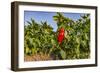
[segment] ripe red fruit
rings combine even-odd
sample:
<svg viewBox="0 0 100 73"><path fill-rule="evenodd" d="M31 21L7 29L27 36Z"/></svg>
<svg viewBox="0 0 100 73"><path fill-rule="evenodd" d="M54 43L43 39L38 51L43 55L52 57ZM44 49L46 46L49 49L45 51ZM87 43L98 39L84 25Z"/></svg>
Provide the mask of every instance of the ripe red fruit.
<svg viewBox="0 0 100 73"><path fill-rule="evenodd" d="M61 44L64 38L64 34L65 32L64 28L61 28L59 31L58 36L58 40L59 44Z"/></svg>
<svg viewBox="0 0 100 73"><path fill-rule="evenodd" d="M62 28L58 31L60 32L64 32L65 31L64 28Z"/></svg>

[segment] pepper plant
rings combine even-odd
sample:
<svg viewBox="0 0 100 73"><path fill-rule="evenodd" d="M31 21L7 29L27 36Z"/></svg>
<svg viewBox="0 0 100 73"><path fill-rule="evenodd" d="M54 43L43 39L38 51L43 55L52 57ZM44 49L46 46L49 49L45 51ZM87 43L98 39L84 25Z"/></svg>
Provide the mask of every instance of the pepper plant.
<svg viewBox="0 0 100 73"><path fill-rule="evenodd" d="M58 60L71 59L85 59L90 57L90 16L89 14L85 14L81 16L81 18L76 21L75 21L70 18L64 16L63 13L61 13L57 12L55 16L53 16L53 18L57 25L57 31L53 31L53 27L48 24L49 23L45 21L45 22L38 23L33 19L31 19L30 23L28 20L27 25L24 26L24 50L25 56L30 56L38 54L45 54L50 57L54 60Z"/></svg>

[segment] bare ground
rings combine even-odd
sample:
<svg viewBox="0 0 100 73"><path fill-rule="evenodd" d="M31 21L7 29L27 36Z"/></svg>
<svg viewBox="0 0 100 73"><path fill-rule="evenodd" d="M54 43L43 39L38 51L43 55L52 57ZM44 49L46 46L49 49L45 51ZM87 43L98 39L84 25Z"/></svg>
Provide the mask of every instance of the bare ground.
<svg viewBox="0 0 100 73"><path fill-rule="evenodd" d="M34 55L30 55L32 56L26 55L24 57L24 61L27 61L25 62L30 61L42 61L53 60L53 58L45 54L36 54Z"/></svg>

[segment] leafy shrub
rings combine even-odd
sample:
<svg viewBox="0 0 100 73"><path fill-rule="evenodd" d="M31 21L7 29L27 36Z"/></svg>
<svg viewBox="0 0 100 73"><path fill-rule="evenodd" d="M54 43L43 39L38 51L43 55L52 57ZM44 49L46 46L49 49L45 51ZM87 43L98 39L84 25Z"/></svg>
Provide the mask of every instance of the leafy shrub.
<svg viewBox="0 0 100 73"><path fill-rule="evenodd" d="M24 49L25 55L30 55L30 56L32 55L39 54L43 53L48 55L46 56L51 56L54 60L69 59L82 59L89 58L90 56L90 15L88 14L84 14L84 16L80 16L82 17L76 21L73 20L69 18L65 17L64 17L62 13L58 13L54 16L53 17L54 21L56 21L58 28L56 32L52 30L54 29L46 22L44 22L38 23L33 20L35 19L31 19L31 22L27 22L28 24L24 26L25 30L24 28ZM65 34L64 32L65 36L63 41L60 45L58 42L57 38L59 31L60 28L62 28L62 26L65 30Z"/></svg>

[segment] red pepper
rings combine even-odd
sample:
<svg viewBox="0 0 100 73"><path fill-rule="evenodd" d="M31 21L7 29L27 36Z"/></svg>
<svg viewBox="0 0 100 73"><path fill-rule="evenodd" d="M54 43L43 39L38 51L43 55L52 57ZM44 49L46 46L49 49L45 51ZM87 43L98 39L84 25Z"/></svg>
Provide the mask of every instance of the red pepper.
<svg viewBox="0 0 100 73"><path fill-rule="evenodd" d="M59 44L61 44L64 38L64 34L65 32L64 28L61 28L59 31L58 36L58 40Z"/></svg>

